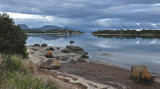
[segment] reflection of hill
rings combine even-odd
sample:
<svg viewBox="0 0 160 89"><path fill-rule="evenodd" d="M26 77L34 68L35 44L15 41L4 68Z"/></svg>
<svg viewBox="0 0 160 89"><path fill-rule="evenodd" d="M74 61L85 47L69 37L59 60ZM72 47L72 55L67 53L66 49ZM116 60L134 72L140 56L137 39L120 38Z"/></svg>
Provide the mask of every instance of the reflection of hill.
<svg viewBox="0 0 160 89"><path fill-rule="evenodd" d="M138 38L147 39L160 39L160 36L156 36L152 35L154 36L141 35L93 35L99 38L110 38L123 39L134 39Z"/></svg>
<svg viewBox="0 0 160 89"><path fill-rule="evenodd" d="M30 37L36 37L41 38L47 40L51 40L63 38L65 39L68 38L75 36L79 36L77 35L68 35L54 34L29 34L31 33L27 34L29 38Z"/></svg>

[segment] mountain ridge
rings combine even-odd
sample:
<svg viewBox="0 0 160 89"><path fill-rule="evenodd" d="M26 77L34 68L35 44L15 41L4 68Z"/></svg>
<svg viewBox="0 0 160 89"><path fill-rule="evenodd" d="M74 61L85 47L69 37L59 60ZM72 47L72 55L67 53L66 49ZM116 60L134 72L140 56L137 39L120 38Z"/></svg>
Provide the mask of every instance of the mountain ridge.
<svg viewBox="0 0 160 89"><path fill-rule="evenodd" d="M54 25L45 25L41 27L33 28L31 28L25 24L18 24L18 27L19 25L22 29L29 30L42 30L46 31L47 30L60 29L71 29L73 28L67 27L62 27Z"/></svg>

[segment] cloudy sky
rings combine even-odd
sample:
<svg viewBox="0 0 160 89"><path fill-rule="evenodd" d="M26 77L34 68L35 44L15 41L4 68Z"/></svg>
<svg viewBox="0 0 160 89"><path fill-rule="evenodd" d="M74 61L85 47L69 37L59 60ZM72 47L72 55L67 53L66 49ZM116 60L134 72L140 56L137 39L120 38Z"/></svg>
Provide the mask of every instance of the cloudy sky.
<svg viewBox="0 0 160 89"><path fill-rule="evenodd" d="M25 24L29 26L30 27L39 27L45 25L50 25L67 26L67 27L79 29L83 31L92 31L100 29L118 29L122 28L127 29L127 28L132 29L139 29L143 28L158 29L160 28L160 0L0 0L0 12L5 12L9 14L12 18L14 18L16 24Z"/></svg>

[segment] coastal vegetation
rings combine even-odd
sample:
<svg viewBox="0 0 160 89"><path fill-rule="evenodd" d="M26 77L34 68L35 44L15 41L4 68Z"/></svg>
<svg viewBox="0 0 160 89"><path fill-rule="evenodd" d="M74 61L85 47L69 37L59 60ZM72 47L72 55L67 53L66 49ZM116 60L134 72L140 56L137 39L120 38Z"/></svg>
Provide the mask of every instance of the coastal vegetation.
<svg viewBox="0 0 160 89"><path fill-rule="evenodd" d="M32 69L33 69L31 65L27 65L27 63L25 59L28 55L27 50L25 45L27 37L27 36L23 30L18 26L15 25L13 19L9 17L10 16L5 13L1 13L3 14L0 14L0 89L58 89L58 87L54 84L56 83L44 82L43 79L39 78L33 74Z"/></svg>
<svg viewBox="0 0 160 89"><path fill-rule="evenodd" d="M150 35L149 34L155 35L159 35L160 34L160 30L144 29L142 30L136 30L132 29L134 30L129 29L125 30L123 29L120 29L116 30L99 30L91 33L94 35L101 35L105 34L103 35L107 34L110 35L108 34L113 35L148 35L146 34Z"/></svg>
<svg viewBox="0 0 160 89"><path fill-rule="evenodd" d="M13 19L9 17L10 16L4 13L2 14L0 14L0 53L9 54L18 54L23 56L26 57L27 55L25 44L26 42L27 36L23 30L18 26L15 25Z"/></svg>
<svg viewBox="0 0 160 89"><path fill-rule="evenodd" d="M29 65L28 65L23 61L25 61L21 56L15 55L3 56L5 55L1 56L0 54L0 61L1 59L0 68L0 89L58 89L58 85L57 87L56 83L44 82L43 79L37 77L33 74L31 68L30 70Z"/></svg>
<svg viewBox="0 0 160 89"><path fill-rule="evenodd" d="M117 29L119 30L100 30L92 32L92 35L97 36L99 38L110 38L125 39L123 38L130 39L134 39L138 38L147 39L145 38L150 39L156 38L159 39L160 37L160 30L151 30L147 29L139 30L133 30L135 29L131 30L131 29L126 30L122 29Z"/></svg>
<svg viewBox="0 0 160 89"><path fill-rule="evenodd" d="M65 29L59 29L45 30L33 29L27 30L29 29L25 29L23 30L27 33L51 33L64 34L81 34L84 33L80 31L76 31Z"/></svg>

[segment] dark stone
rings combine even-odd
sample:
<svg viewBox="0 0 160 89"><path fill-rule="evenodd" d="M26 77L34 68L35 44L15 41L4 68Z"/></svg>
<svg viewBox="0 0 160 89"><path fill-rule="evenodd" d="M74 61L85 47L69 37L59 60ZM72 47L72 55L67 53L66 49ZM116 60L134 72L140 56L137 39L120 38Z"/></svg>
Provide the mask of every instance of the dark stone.
<svg viewBox="0 0 160 89"><path fill-rule="evenodd" d="M65 49L61 50L61 52L65 53L69 53L69 49Z"/></svg>
<svg viewBox="0 0 160 89"><path fill-rule="evenodd" d="M34 44L33 47L39 46L40 48L40 45L38 44Z"/></svg>
<svg viewBox="0 0 160 89"><path fill-rule="evenodd" d="M71 44L75 43L75 42L71 40L70 43Z"/></svg>
<svg viewBox="0 0 160 89"><path fill-rule="evenodd" d="M48 45L44 43L40 46L42 47L46 47Z"/></svg>
<svg viewBox="0 0 160 89"><path fill-rule="evenodd" d="M71 45L70 46L66 46L66 49L70 49L69 50L74 52L81 51L85 50L80 47Z"/></svg>
<svg viewBox="0 0 160 89"><path fill-rule="evenodd" d="M77 62L85 62L87 61L83 58L79 58L78 57Z"/></svg>
<svg viewBox="0 0 160 89"><path fill-rule="evenodd" d="M81 58L88 58L90 57L86 55L82 55Z"/></svg>
<svg viewBox="0 0 160 89"><path fill-rule="evenodd" d="M55 47L59 50L61 49L59 47Z"/></svg>
<svg viewBox="0 0 160 89"><path fill-rule="evenodd" d="M75 64L76 62L74 59L70 60L69 64L70 63L71 64Z"/></svg>
<svg viewBox="0 0 160 89"><path fill-rule="evenodd" d="M48 49L45 50L55 51L53 47L49 47Z"/></svg>
<svg viewBox="0 0 160 89"><path fill-rule="evenodd" d="M38 49L32 48L30 48L34 51L38 51Z"/></svg>

